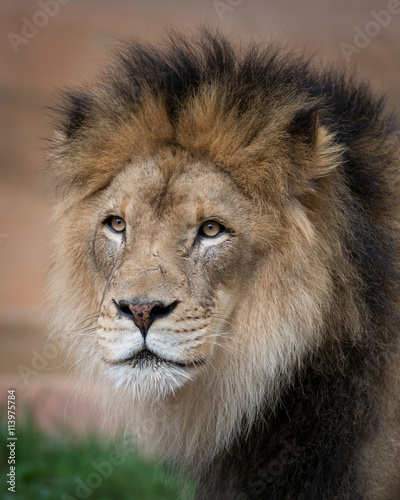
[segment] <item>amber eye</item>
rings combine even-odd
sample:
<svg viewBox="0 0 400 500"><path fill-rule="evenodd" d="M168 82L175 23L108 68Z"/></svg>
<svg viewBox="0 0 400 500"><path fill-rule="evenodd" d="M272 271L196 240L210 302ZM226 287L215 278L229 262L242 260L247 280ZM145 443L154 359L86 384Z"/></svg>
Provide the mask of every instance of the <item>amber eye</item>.
<svg viewBox="0 0 400 500"><path fill-rule="evenodd" d="M122 218L118 216L110 216L105 222L108 227L113 231L119 233L123 232L124 231L126 227L126 223L123 218Z"/></svg>
<svg viewBox="0 0 400 500"><path fill-rule="evenodd" d="M201 226L200 231L201 235L206 237L211 238L218 236L225 229L222 225L215 221L207 221Z"/></svg>

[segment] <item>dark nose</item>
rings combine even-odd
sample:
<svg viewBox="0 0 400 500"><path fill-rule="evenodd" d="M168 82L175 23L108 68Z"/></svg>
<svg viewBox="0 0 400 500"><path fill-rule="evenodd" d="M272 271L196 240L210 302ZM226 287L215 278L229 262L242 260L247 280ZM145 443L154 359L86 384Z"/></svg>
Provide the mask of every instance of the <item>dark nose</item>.
<svg viewBox="0 0 400 500"><path fill-rule="evenodd" d="M178 303L178 301L176 301L167 306L163 302L157 301L143 304L130 302L131 301L122 300L116 304L120 312L125 315L130 317L141 332L143 337L145 338L151 325L156 319L164 317L174 310Z"/></svg>

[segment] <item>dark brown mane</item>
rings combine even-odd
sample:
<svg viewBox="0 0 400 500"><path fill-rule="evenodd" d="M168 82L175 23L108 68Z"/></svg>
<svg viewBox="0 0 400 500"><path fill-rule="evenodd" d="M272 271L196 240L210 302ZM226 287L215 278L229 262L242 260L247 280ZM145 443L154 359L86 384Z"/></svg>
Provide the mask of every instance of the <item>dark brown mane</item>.
<svg viewBox="0 0 400 500"><path fill-rule="evenodd" d="M58 135L53 144L51 170L57 184L76 202L105 188L132 158L179 156L212 163L230 175L238 187L259 205L263 215L272 207L286 215L294 206L304 215L315 233L320 255L331 281L329 309L324 311L320 345L293 374L279 396L274 412L267 401L248 433L245 425L232 446L222 449L200 473L198 499L228 500L287 499L305 500L369 498L365 490L368 471L363 460L363 448L381 432L387 408L382 406L382 395L391 382L394 355L399 349L400 178L398 132L394 117L385 113L383 98L375 97L367 85L358 84L337 71L320 72L305 59L281 52L275 47L234 47L222 36L206 32L192 41L174 34L164 49L130 42L117 51L115 66L105 72L97 87L64 93L59 108ZM289 218L281 217L290 229Z"/></svg>

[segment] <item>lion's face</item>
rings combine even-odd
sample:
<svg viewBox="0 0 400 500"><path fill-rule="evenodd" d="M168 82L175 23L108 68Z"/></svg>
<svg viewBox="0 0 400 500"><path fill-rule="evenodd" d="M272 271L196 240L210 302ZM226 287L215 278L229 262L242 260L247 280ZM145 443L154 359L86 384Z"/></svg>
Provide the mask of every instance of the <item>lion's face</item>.
<svg viewBox="0 0 400 500"><path fill-rule="evenodd" d="M277 390L290 376L292 369L319 338L317 332L329 293L330 279L324 263L323 248L316 244L316 235L300 204L281 195L262 203L244 192L230 174L210 160L194 159L185 152L166 149L155 156L136 156L117 173L106 186L81 199L72 192L59 206L49 294L55 311L55 329L73 361L86 380L90 377L110 395L114 394L119 406L124 393L124 404L139 399L146 404L175 404L213 419L214 432L221 426L234 428L244 412L249 412L249 419L266 396L273 406ZM205 398L216 411L206 416ZM132 412L139 411L140 405L127 411L133 419ZM222 401L231 401L229 408Z"/></svg>
<svg viewBox="0 0 400 500"><path fill-rule="evenodd" d="M150 160L143 164L131 165L118 175L98 199L95 211L91 205L94 231L89 233L88 248L92 248L97 281L103 290L98 319L96 338L106 374L120 385L131 385L138 395L158 396L177 389L195 377L198 372L213 365L220 349L233 349L240 339L226 333L232 329L233 314L257 264L257 223L259 216L256 204L239 191L229 176L211 165L190 163L179 169L171 176L155 162Z"/></svg>

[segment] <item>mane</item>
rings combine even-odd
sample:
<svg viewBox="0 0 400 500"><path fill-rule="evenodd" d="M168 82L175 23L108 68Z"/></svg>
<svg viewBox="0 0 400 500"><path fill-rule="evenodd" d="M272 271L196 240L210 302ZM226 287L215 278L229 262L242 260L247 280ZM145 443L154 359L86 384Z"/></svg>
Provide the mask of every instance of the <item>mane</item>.
<svg viewBox="0 0 400 500"><path fill-rule="evenodd" d="M117 397L110 402L114 413L131 419L135 434L145 441L152 432L151 449L162 445L173 459L187 461L204 472L204 498L222 499L221 491L229 492L236 473L253 472L258 463L280 462L286 443L289 455L284 472L277 472L273 481L281 496L275 496L262 468L256 475L272 498L326 498L361 498L363 486L356 482L357 453L378 427L380 389L385 386L390 353L397 350L399 315L399 162L397 128L393 116L386 114L383 97L375 97L367 85L357 83L334 69L321 73L304 58L282 52L274 46L232 46L221 34L205 32L192 40L173 33L163 48L128 41L116 51L113 65L94 87L64 92L58 107L57 135L53 142L51 170L57 186L65 193L64 208L81 202L108 185L132 158L166 158L171 154L214 163L231 176L242 191L256 201L262 211L278 209L293 233L290 249L296 247L297 263L281 255L308 294L278 275L279 284L291 290L293 300L292 311L273 303L255 304L260 327L253 335L266 337L265 317L275 325L284 313L286 325L277 327L276 365L258 371L253 378L239 380L247 364L259 364L270 345L264 338L263 351L256 353L259 344L254 340L253 359L242 359L243 366L227 369L225 381L199 381L190 396L179 393L174 400L136 405ZM315 278L301 275L301 267L314 268ZM312 333L302 345L296 335L299 331ZM313 138L314 116L318 116L318 134ZM273 383L265 379L270 372Z"/></svg>
<svg viewBox="0 0 400 500"><path fill-rule="evenodd" d="M260 193L257 186L266 184L272 180L279 183L282 190L287 190L289 172L256 169L252 171L249 164L255 161L260 165L267 155L263 151L267 134L274 134L282 148L280 125L291 123L301 129L303 118L313 109L318 110L320 122L335 134L335 142L344 146L348 162L355 153L349 149L371 134L374 138L378 132L382 138L391 127L390 117L382 121L384 101L373 96L367 85L359 85L342 73L332 70L319 74L309 61L292 53L284 53L274 45L262 47L255 45L233 47L222 35L204 30L199 38L188 39L178 34L172 34L164 47L154 47L133 41L125 43L114 51L112 65L104 71L97 84L90 87L63 91L54 112L56 129L63 133L53 143L54 156L68 156L68 150L76 151L81 142L85 140L86 155L102 155L108 151L107 132L121 131L120 146L125 152L124 157L119 154L113 168L108 167L106 172L99 166L95 176L92 168L76 165L54 170L57 185L64 188L73 186L92 189L101 188L123 167L125 160L135 154L153 154L166 146L185 150L198 157L210 158L234 175L244 189L253 195L266 197L265 190ZM332 169L337 158L329 158L325 170L321 167L321 175ZM371 155L381 155L380 151L367 151ZM96 177L97 185L89 184L92 177ZM295 174L302 176L300 168ZM306 184L308 179L298 179Z"/></svg>

